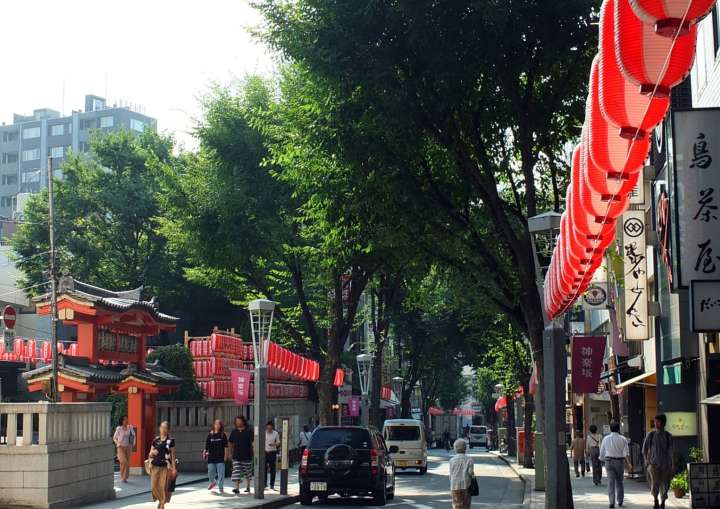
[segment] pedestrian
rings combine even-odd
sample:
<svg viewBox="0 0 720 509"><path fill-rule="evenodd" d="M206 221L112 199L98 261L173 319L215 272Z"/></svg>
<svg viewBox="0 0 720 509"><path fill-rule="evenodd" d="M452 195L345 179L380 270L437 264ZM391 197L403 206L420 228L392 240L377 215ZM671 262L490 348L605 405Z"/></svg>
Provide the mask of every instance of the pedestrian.
<svg viewBox="0 0 720 509"><path fill-rule="evenodd" d="M130 457L132 449L136 442L136 437L134 428L128 424L128 416L122 416L120 420L120 424L116 429L113 436L113 441L116 446L117 456L120 468L120 478L123 483L127 483L129 477Z"/></svg>
<svg viewBox="0 0 720 509"><path fill-rule="evenodd" d="M219 494L224 494L225 461L228 457L227 451L228 445L228 439L224 431L224 427L221 420L215 420L211 429L206 438L206 445L202 455L207 459L209 481L208 490L212 490L217 485Z"/></svg>
<svg viewBox="0 0 720 509"><path fill-rule="evenodd" d="M177 477L176 460L175 441L170 435L170 427L168 421L163 421L159 427L159 434L153 439L149 455L151 466L151 486L152 500L158 502L158 509L164 509L165 505L170 502L171 496L175 489L176 477Z"/></svg>
<svg viewBox="0 0 720 509"><path fill-rule="evenodd" d="M571 450L576 478L580 477L582 472L582 477L585 477L585 470L586 466L585 457L586 443L582 432L578 431L577 430L575 438L571 441L570 450Z"/></svg>
<svg viewBox="0 0 720 509"><path fill-rule="evenodd" d="M230 456L232 459L232 468L231 479L234 483L233 494L240 494L240 487L243 477L246 482L246 486L245 493L250 493L250 487L253 474L253 442L254 438L252 430L249 427L245 416L237 416L234 421L235 430L233 429L228 440L230 447Z"/></svg>
<svg viewBox="0 0 720 509"><path fill-rule="evenodd" d="M443 443L446 450L447 451L449 451L451 447L450 436L449 430L445 430L443 434Z"/></svg>
<svg viewBox="0 0 720 509"><path fill-rule="evenodd" d="M618 504L622 507L624 499L624 467L626 463L630 472L632 469L632 464L630 459L628 442L626 438L620 434L620 424L616 421L612 421L610 424L611 433L602 440L600 447L599 459L605 462L608 478L608 485L609 507L614 509L616 499Z"/></svg>
<svg viewBox="0 0 720 509"><path fill-rule="evenodd" d="M600 451L600 445L602 441L602 435L599 433L596 425L591 425L589 429L590 433L586 439L588 456L591 462L592 467L593 483L597 486L601 484L602 474L602 467L599 459Z"/></svg>
<svg viewBox="0 0 720 509"><path fill-rule="evenodd" d="M277 431L274 430L274 423L270 420L266 426L265 453L266 475L266 481L265 485L270 487L270 490L275 490L274 486L276 477L277 457L278 450L280 446L280 437ZM270 479L269 486L267 481L268 475Z"/></svg>
<svg viewBox="0 0 720 509"><path fill-rule="evenodd" d="M474 474L474 467L472 458L466 455L467 443L464 439L457 439L454 443L454 447L455 455L450 458L449 465L450 488L452 497L452 509L470 509L471 503L471 499L469 490Z"/></svg>
<svg viewBox="0 0 720 509"><path fill-rule="evenodd" d="M300 432L298 446L300 450L300 455L302 456L307 448L312 434L309 430L309 425L303 425L303 431Z"/></svg>
<svg viewBox="0 0 720 509"><path fill-rule="evenodd" d="M667 419L664 414L659 414L654 419L654 429L647 434L642 447L642 452L650 482L651 490L654 500L654 509L660 508L664 509L670 482L673 475L673 439L671 434L665 430ZM660 494L660 501L657 499Z"/></svg>

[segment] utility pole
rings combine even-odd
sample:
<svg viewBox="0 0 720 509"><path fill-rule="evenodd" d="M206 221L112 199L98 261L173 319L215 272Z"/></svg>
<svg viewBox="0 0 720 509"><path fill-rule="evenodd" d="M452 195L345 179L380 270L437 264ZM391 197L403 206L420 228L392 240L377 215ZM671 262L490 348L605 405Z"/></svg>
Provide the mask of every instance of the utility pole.
<svg viewBox="0 0 720 509"><path fill-rule="evenodd" d="M49 231L50 263L51 307L51 343L52 363L51 402L59 402L58 365L57 324L57 287L55 247L54 211L53 180L53 157L48 157L47 165L48 185L48 215Z"/></svg>

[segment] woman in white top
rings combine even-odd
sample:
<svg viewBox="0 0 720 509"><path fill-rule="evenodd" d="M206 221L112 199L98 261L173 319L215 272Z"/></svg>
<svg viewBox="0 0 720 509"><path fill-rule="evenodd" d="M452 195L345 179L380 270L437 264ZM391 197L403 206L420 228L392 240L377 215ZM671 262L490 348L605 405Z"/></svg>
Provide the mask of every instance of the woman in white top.
<svg viewBox="0 0 720 509"><path fill-rule="evenodd" d="M130 456L135 439L135 433L133 428L129 425L127 416L121 416L121 423L116 429L113 436L113 442L115 443L117 451L117 455L120 467L120 477L123 482L128 482L129 470Z"/></svg>
<svg viewBox="0 0 720 509"><path fill-rule="evenodd" d="M466 441L462 439L457 439L454 444L455 455L449 460L450 480L450 486L452 497L452 509L470 509L471 499L469 490L474 473L473 459L465 454L467 445Z"/></svg>

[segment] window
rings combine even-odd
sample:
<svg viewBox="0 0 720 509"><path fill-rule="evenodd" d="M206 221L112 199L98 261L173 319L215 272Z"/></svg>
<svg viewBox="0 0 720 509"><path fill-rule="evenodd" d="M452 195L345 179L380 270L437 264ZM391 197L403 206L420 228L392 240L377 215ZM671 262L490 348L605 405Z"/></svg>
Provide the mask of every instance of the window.
<svg viewBox="0 0 720 509"><path fill-rule="evenodd" d="M112 116L105 116L100 118L100 128L110 128L114 126L114 117Z"/></svg>
<svg viewBox="0 0 720 509"><path fill-rule="evenodd" d="M22 174L22 183L33 183L40 182L40 170L34 170L32 171L26 172Z"/></svg>
<svg viewBox="0 0 720 509"><path fill-rule="evenodd" d="M23 129L23 139L32 139L40 137L40 127L30 127L32 128L27 128Z"/></svg>
<svg viewBox="0 0 720 509"><path fill-rule="evenodd" d="M6 175L2 175L1 180L2 185L13 185L17 184L18 179L16 174L8 174Z"/></svg>
<svg viewBox="0 0 720 509"><path fill-rule="evenodd" d="M40 158L40 151L39 147L34 149L24 150L23 152L22 159L25 163L25 161L39 160Z"/></svg>
<svg viewBox="0 0 720 509"><path fill-rule="evenodd" d="M65 125L63 124L58 124L56 125L52 125L50 128L50 132L51 136L61 136L65 134Z"/></svg>
<svg viewBox="0 0 720 509"><path fill-rule="evenodd" d="M3 196L1 197L0 198L0 206L3 207L11 207L13 204L13 196Z"/></svg>
<svg viewBox="0 0 720 509"><path fill-rule="evenodd" d="M51 157L54 159L60 159L64 157L64 147L62 146L58 146L56 147L52 147L50 153Z"/></svg>
<svg viewBox="0 0 720 509"><path fill-rule="evenodd" d="M139 120L130 118L130 128L133 130L141 132L144 131L145 127L145 123Z"/></svg>
<svg viewBox="0 0 720 509"><path fill-rule="evenodd" d="M84 142L80 142L79 145L79 150L80 152L84 152L88 151L89 145L88 147L88 143Z"/></svg>
<svg viewBox="0 0 720 509"><path fill-rule="evenodd" d="M97 119L86 119L81 121L81 129L84 130L93 129L97 127Z"/></svg>
<svg viewBox="0 0 720 509"><path fill-rule="evenodd" d="M416 441L420 440L420 426L393 426L385 427L385 436L388 441Z"/></svg>
<svg viewBox="0 0 720 509"><path fill-rule="evenodd" d="M333 445L340 444L348 445L356 449L368 449L370 445L370 437L367 430L356 428L322 428L315 431L312 435L310 444L310 448L315 449L327 449Z"/></svg>
<svg viewBox="0 0 720 509"><path fill-rule="evenodd" d="M18 132L16 131L4 131L3 134L3 142L9 142L16 141L18 138Z"/></svg>
<svg viewBox="0 0 720 509"><path fill-rule="evenodd" d="M18 155L17 152L11 152L7 153L3 153L2 156L1 160L2 164L8 164L17 163L18 159Z"/></svg>

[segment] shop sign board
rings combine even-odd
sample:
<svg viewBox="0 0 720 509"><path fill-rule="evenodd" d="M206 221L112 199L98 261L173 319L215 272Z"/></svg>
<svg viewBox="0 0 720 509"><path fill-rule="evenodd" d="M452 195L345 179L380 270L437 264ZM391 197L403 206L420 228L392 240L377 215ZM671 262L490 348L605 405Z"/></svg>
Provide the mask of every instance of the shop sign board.
<svg viewBox="0 0 720 509"><path fill-rule="evenodd" d="M673 138L676 198L678 223L677 229L679 252L678 283L681 288L689 288L691 281L720 279L720 130L720 108L673 111Z"/></svg>
<svg viewBox="0 0 720 509"><path fill-rule="evenodd" d="M638 181L636 185L630 193L630 205L645 205L645 187L643 175L644 170L640 170L640 173Z"/></svg>
<svg viewBox="0 0 720 509"><path fill-rule="evenodd" d="M694 412L666 412L667 421L666 430L671 433L675 437L692 437L697 436L697 414Z"/></svg>
<svg viewBox="0 0 720 509"><path fill-rule="evenodd" d="M596 393L603 367L603 362L605 353L606 339L604 336L573 336L571 346L571 361L572 389L573 393L577 394Z"/></svg>
<svg viewBox="0 0 720 509"><path fill-rule="evenodd" d="M350 399L352 395L352 385L348 384L344 384L338 388L338 403L343 405L347 405L350 403Z"/></svg>
<svg viewBox="0 0 720 509"><path fill-rule="evenodd" d="M590 284L583 296L583 308L589 310L597 310L606 309L608 301L607 288L607 282L596 282Z"/></svg>
<svg viewBox="0 0 720 509"><path fill-rule="evenodd" d="M691 325L692 331L697 333L708 332L720 332L720 280L713 280L709 281L692 281L690 290L691 312Z"/></svg>
<svg viewBox="0 0 720 509"><path fill-rule="evenodd" d="M624 284L624 339L629 340L647 340L649 336L647 265L645 226L645 213L641 210L629 210L622 217Z"/></svg>

